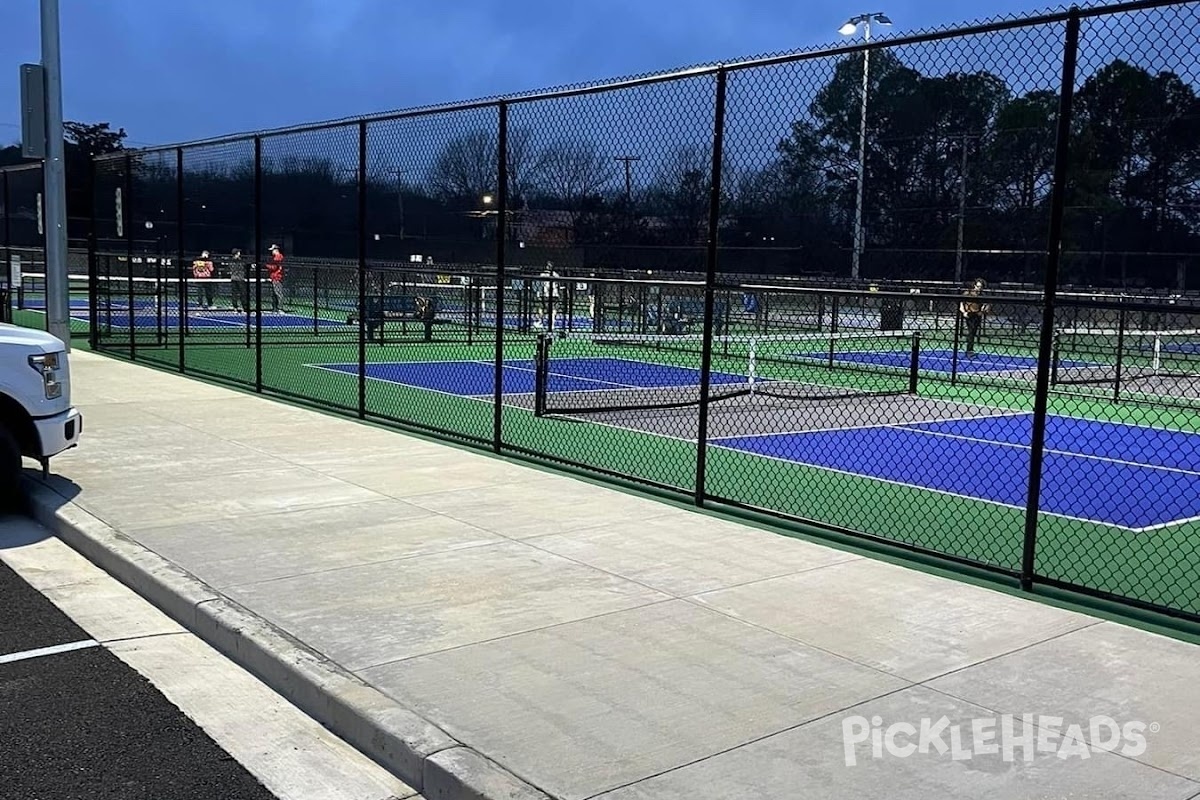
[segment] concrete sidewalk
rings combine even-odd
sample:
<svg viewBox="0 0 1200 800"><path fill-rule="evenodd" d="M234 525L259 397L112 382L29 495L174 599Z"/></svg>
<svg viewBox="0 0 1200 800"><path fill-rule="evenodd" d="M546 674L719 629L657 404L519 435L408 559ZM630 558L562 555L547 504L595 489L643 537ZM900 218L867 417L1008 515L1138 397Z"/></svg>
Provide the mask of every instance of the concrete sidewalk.
<svg viewBox="0 0 1200 800"><path fill-rule="evenodd" d="M1101 619L754 528L594 484L82 352L74 355L76 400L86 415L83 445L54 461L55 477L33 488L39 516L72 544L430 798L743 798L958 797L1200 798L1200 647Z"/></svg>

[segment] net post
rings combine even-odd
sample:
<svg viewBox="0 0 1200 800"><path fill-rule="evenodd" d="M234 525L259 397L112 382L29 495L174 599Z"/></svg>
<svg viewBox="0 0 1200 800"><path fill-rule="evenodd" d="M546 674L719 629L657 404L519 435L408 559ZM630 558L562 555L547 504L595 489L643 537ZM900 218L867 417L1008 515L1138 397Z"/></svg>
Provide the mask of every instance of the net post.
<svg viewBox="0 0 1200 800"><path fill-rule="evenodd" d="M697 464L694 502L698 506L703 506L706 497L707 445L713 338L715 294L718 252L718 237L721 208L721 181L727 76L726 67L720 66L716 73L715 100L707 234L706 271L704 291L704 312L703 345L701 354L700 403L697 438Z"/></svg>
<svg viewBox="0 0 1200 800"><path fill-rule="evenodd" d="M185 208L184 169L184 155L182 147L177 147L175 152L176 170L176 238L179 305L178 315L179 337L178 368L181 373L186 372L185 336L186 312L186 280L184 266L184 228L183 224Z"/></svg>
<svg viewBox="0 0 1200 800"><path fill-rule="evenodd" d="M535 382L534 413L536 417L545 416L547 392L549 351L550 341L546 334L539 334L537 338L537 346L535 358Z"/></svg>
<svg viewBox="0 0 1200 800"><path fill-rule="evenodd" d="M726 337L724 340L725 346L725 355L728 355L728 335L730 331L732 302L732 293L726 291L722 330Z"/></svg>
<svg viewBox="0 0 1200 800"><path fill-rule="evenodd" d="M1157 330L1154 334L1152 365L1152 373L1155 377L1159 377L1161 363L1162 341L1162 333Z"/></svg>
<svg viewBox="0 0 1200 800"><path fill-rule="evenodd" d="M475 306L476 300L476 279L474 275L467 276L467 283L465 287L464 310L464 324L467 340L467 345L470 346L473 342L473 317L476 316Z"/></svg>
<svg viewBox="0 0 1200 800"><path fill-rule="evenodd" d="M835 335L838 331L839 321L839 296L835 294L832 298L830 317L830 333Z"/></svg>
<svg viewBox="0 0 1200 800"><path fill-rule="evenodd" d="M1059 382L1058 375L1058 367L1059 363L1062 359L1062 331L1054 330L1054 341L1050 348L1050 386L1058 386Z"/></svg>
<svg viewBox="0 0 1200 800"><path fill-rule="evenodd" d="M606 305L609 286L605 283L602 282L598 283L593 283L594 288L593 293L592 306L593 310L592 317L592 330L595 332L606 332L607 328ZM600 276L593 276L593 278L599 277L603 277L602 273Z"/></svg>
<svg viewBox="0 0 1200 800"><path fill-rule="evenodd" d="M911 345L911 355L909 373L909 394L915 395L918 393L919 375L919 367L921 334L919 330L915 330L912 336Z"/></svg>
<svg viewBox="0 0 1200 800"><path fill-rule="evenodd" d="M958 377L958 372L959 350L961 342L962 314L959 306L955 308L955 321L953 337L951 372L951 384L956 386Z"/></svg>
<svg viewBox="0 0 1200 800"><path fill-rule="evenodd" d="M125 182L122 212L125 216L124 229L126 236L126 270L128 282L127 291L127 300L128 304L127 319L129 331L130 360L136 360L136 311L134 299L133 265L134 241L132 211L133 200L132 185L132 155L127 152L124 159L125 175Z"/></svg>
<svg viewBox="0 0 1200 800"><path fill-rule="evenodd" d="M506 270L505 262L506 248L508 188L508 103L503 101L498 104L497 137L497 184L496 188L497 214L495 264L497 279L497 322L496 326L493 401L493 436L492 449L497 453L502 452L503 436L503 384L504 332L505 324L503 299ZM527 295L529 281L522 281L522 299Z"/></svg>
<svg viewBox="0 0 1200 800"><path fill-rule="evenodd" d="M622 332L624 328L625 310L625 294L626 288L624 283L618 284L617 313L617 333Z"/></svg>
<svg viewBox="0 0 1200 800"><path fill-rule="evenodd" d="M758 337L751 337L748 350L748 368L747 368L749 383L749 395L754 396L756 385L757 363L757 349Z"/></svg>
<svg viewBox="0 0 1200 800"><path fill-rule="evenodd" d="M1126 312L1124 308L1120 309L1118 317L1117 348L1117 352L1115 362L1115 368L1113 398L1114 404L1119 402L1121 385L1123 373L1123 364L1124 342L1126 323ZM1157 372L1157 363L1154 370ZM1156 345L1158 338L1156 335Z"/></svg>
<svg viewBox="0 0 1200 800"><path fill-rule="evenodd" d="M367 200L367 124L365 120L360 120L358 126L358 159L357 172L358 282L358 359L357 414L360 419L366 418L366 333L365 328L366 304L367 241L366 230ZM381 317L380 324L380 340L383 341L385 326ZM381 287L381 297L386 291ZM314 288L317 281L314 274ZM316 307L314 302L314 315ZM314 329L316 324L314 316Z"/></svg>
<svg viewBox="0 0 1200 800"><path fill-rule="evenodd" d="M315 338L319 333L318 324L319 314L318 316L319 300L319 288L320 266L314 266L312 273L312 278L313 322L313 334Z"/></svg>
<svg viewBox="0 0 1200 800"><path fill-rule="evenodd" d="M1043 323L1040 340L1031 440L1020 585L1023 592L1032 590L1035 573L1036 547L1047 412L1056 300L1063 243L1063 223L1069 165L1069 152L1081 13L1078 7L1073 5L1070 10L1066 27L1062 63L1048 234L1048 251L1044 281Z"/></svg>
<svg viewBox="0 0 1200 800"><path fill-rule="evenodd" d="M574 328L575 304L576 300L575 295L575 279L569 279L565 284L564 289L566 293L566 302L565 300L566 314L564 326L566 331L573 332Z"/></svg>

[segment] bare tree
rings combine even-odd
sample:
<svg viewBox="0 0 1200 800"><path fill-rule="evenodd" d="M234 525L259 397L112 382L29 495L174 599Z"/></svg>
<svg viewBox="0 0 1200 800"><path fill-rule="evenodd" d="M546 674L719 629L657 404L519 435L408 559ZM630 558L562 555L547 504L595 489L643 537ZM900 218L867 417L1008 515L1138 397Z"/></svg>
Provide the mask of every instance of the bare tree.
<svg viewBox="0 0 1200 800"><path fill-rule="evenodd" d="M527 207L530 196L536 193L546 165L546 153L536 147L532 133L528 128L511 128L508 133L507 150L507 166L509 190L509 204L514 208L523 206Z"/></svg>
<svg viewBox="0 0 1200 800"><path fill-rule="evenodd" d="M603 154L594 142L578 140L561 140L552 144L543 151L540 167L541 187L549 197L569 208L575 208L584 200L599 194L613 181L617 174L616 164L612 159Z"/></svg>
<svg viewBox="0 0 1200 800"><path fill-rule="evenodd" d="M497 173L497 149L495 135L489 131L479 130L469 132L448 142L437 157L430 175L430 181L434 194L445 200L477 200L487 193L494 192Z"/></svg>
<svg viewBox="0 0 1200 800"><path fill-rule="evenodd" d="M475 130L449 141L439 154L431 170L430 183L434 194L446 200L469 200L476 203L482 196L497 192L497 167L498 141L495 131ZM507 159L509 202L512 206L522 205L535 186L540 168L541 155L533 145L531 132L524 129L511 129L508 134Z"/></svg>

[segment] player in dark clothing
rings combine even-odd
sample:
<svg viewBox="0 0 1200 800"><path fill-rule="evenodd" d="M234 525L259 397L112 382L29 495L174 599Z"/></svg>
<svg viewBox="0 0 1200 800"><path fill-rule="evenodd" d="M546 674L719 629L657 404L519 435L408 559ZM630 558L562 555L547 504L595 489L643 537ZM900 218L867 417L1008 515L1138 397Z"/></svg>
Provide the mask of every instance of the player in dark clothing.
<svg viewBox="0 0 1200 800"><path fill-rule="evenodd" d="M242 258L241 250L234 248L228 262L231 281L231 298L234 311L250 311L250 306L246 278L246 265Z"/></svg>
<svg viewBox="0 0 1200 800"><path fill-rule="evenodd" d="M416 299L416 316L423 322L424 328L424 340L428 342L432 340L432 328L436 311L436 307L431 297L419 296Z"/></svg>
<svg viewBox="0 0 1200 800"><path fill-rule="evenodd" d="M967 357L974 357L976 344L984 316L991 309L988 305L981 302L980 297L985 286L983 278L977 278L972 285L964 294L966 298L960 305L960 311L967 325L966 353Z"/></svg>

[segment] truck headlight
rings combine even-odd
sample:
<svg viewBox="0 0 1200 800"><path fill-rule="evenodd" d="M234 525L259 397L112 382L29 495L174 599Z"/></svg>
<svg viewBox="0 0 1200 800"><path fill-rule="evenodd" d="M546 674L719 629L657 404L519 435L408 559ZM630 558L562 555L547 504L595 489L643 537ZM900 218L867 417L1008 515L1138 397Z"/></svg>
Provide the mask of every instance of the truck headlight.
<svg viewBox="0 0 1200 800"><path fill-rule="evenodd" d="M29 356L29 365L42 374L45 395L46 399L58 399L62 393L62 385L58 378L57 372L59 368L59 353L49 353L47 354Z"/></svg>
<svg viewBox="0 0 1200 800"><path fill-rule="evenodd" d="M46 369L55 370L59 369L59 354L58 352L29 356L29 362L32 367L38 371L42 371Z"/></svg>

